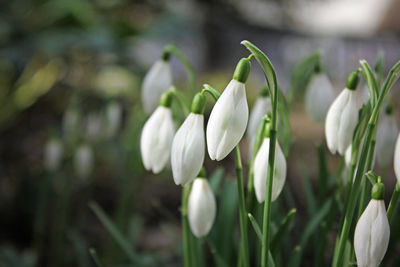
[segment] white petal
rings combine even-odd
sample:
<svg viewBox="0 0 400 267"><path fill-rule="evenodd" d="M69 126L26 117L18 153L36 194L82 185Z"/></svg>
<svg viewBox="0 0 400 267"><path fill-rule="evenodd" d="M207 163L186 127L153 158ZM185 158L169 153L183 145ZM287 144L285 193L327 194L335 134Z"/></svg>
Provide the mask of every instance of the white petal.
<svg viewBox="0 0 400 267"><path fill-rule="evenodd" d="M215 219L216 211L216 203L214 195L209 185L207 180L203 178L196 178L193 183L191 191L189 196L188 203L188 218L190 227L193 233L197 237L201 237L207 235L211 229Z"/></svg>
<svg viewBox="0 0 400 267"><path fill-rule="evenodd" d="M149 114L155 110L159 103L160 98L163 92L168 90L172 84L172 77L171 68L169 62L167 62L162 60L158 60L150 69L146 75L143 81L142 88L142 100L145 111Z"/></svg>
<svg viewBox="0 0 400 267"><path fill-rule="evenodd" d="M363 267L367 267L369 260L369 253L371 245L371 227L373 222L377 215L377 206L378 204L376 200L371 200L366 208L360 217L358 221L355 229L354 240L354 248L357 260L358 266Z"/></svg>
<svg viewBox="0 0 400 267"><path fill-rule="evenodd" d="M266 188L267 171L268 167L269 147L269 138L264 138L263 142L256 156L254 164L254 186L257 199L260 204L265 200ZM273 180L271 201L273 201L277 199L283 188L286 178L286 173L287 169L286 164L286 160L278 142L276 143L275 160L275 164Z"/></svg>
<svg viewBox="0 0 400 267"><path fill-rule="evenodd" d="M44 153L44 165L47 170L54 171L58 168L61 162L63 155L63 145L60 140L55 139L51 139L46 143Z"/></svg>
<svg viewBox="0 0 400 267"><path fill-rule="evenodd" d="M357 105L356 92L348 90L350 94L349 95L349 100L343 110L340 118L340 122L338 132L338 151L340 155L344 154L348 146L351 144L354 130L356 126L358 119L358 109Z"/></svg>
<svg viewBox="0 0 400 267"><path fill-rule="evenodd" d="M330 107L327 114L325 124L325 133L326 137L327 145L331 153L335 154L338 149L338 136L340 121L343 109L344 109L350 97L350 92L348 89L344 89L334 101Z"/></svg>
<svg viewBox="0 0 400 267"><path fill-rule="evenodd" d="M386 114L382 114L379 119L378 130L377 128L376 145L376 153L378 164L382 167L387 167L391 162L398 132L397 124L394 117Z"/></svg>
<svg viewBox="0 0 400 267"><path fill-rule="evenodd" d="M345 162L347 167L349 167L351 163L352 149L352 145L348 146L348 147L345 152Z"/></svg>
<svg viewBox="0 0 400 267"><path fill-rule="evenodd" d="M394 169L398 183L400 184L400 133L397 139L395 147L394 160Z"/></svg>
<svg viewBox="0 0 400 267"><path fill-rule="evenodd" d="M75 153L74 163L76 172L78 177L82 179L87 178L90 174L92 172L93 164L93 153L91 148L89 145L83 144L78 147Z"/></svg>
<svg viewBox="0 0 400 267"><path fill-rule="evenodd" d="M203 164L205 149L204 124L204 116L202 115L191 113L186 119L182 125L178 130L173 140L171 152L171 163L174 181L178 185L180 184L185 185L189 183L194 179L195 179Z"/></svg>
<svg viewBox="0 0 400 267"><path fill-rule="evenodd" d="M208 152L212 160L221 160L227 156L234 148L238 144L244 133L247 125L248 117L248 109L246 97L246 93L244 84L232 79L216 103L210 115L207 127L207 140Z"/></svg>
<svg viewBox="0 0 400 267"><path fill-rule="evenodd" d="M329 107L332 102L334 98L334 91L331 83L328 78L326 74L321 73L314 76L312 80L306 93L305 100L305 106L307 114L312 120L316 122L323 122L328 111Z"/></svg>
<svg viewBox="0 0 400 267"><path fill-rule="evenodd" d="M144 125L141 137L141 152L144 165L147 170L152 170L155 174L160 172L165 166L169 158L171 149L172 142L175 131L175 127L173 122L171 110L160 105Z"/></svg>
<svg viewBox="0 0 400 267"><path fill-rule="evenodd" d="M380 199L377 206L377 216L373 222L371 228L371 235L370 258L370 266L378 266L382 260L386 252L389 242L390 232L390 228L386 212L384 201Z"/></svg>
<svg viewBox="0 0 400 267"><path fill-rule="evenodd" d="M266 113L272 109L271 104L270 98L268 97L258 97L256 101L252 110L250 114L249 121L247 129L247 138L249 139L254 138L257 132L257 131L262 119L266 114Z"/></svg>

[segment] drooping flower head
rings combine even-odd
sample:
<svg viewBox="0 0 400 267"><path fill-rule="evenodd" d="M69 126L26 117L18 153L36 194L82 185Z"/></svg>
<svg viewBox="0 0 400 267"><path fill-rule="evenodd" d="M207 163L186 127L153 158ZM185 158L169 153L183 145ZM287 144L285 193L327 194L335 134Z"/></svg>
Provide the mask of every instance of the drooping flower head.
<svg viewBox="0 0 400 267"><path fill-rule="evenodd" d="M194 180L189 197L188 202L188 217L189 223L191 230L195 236L199 238L207 235L211 229L215 219L216 213L216 202L215 197L206 178L199 177Z"/></svg>
<svg viewBox="0 0 400 267"><path fill-rule="evenodd" d="M217 101L212 111L208 122L206 135L207 139L208 152L211 159L219 161L225 158L234 148L238 144L245 132L248 120L248 108L246 96L245 86L250 70L250 62L248 58L244 58L239 61L232 79L223 92Z"/></svg>
<svg viewBox="0 0 400 267"><path fill-rule="evenodd" d="M400 133L397 138L396 145L395 144L394 161L394 168L395 174L397 178L398 183L400 184Z"/></svg>
<svg viewBox="0 0 400 267"><path fill-rule="evenodd" d="M151 171L156 174L160 172L164 168L168 161L170 156L172 142L175 132L175 126L173 121L171 108L172 100L172 92L168 91L161 96L160 105L152 114L143 127L141 138L141 152L143 163L146 169Z"/></svg>
<svg viewBox="0 0 400 267"><path fill-rule="evenodd" d="M172 74L170 65L169 61L170 55L168 51L164 51L160 60L156 61L154 65L150 69L144 78L142 86L142 101L144 109L147 114L150 114L157 108L161 95L165 92L171 87L172 83Z"/></svg>
<svg viewBox="0 0 400 267"><path fill-rule="evenodd" d="M205 97L201 92L195 95L192 103L191 112L184 122L178 130L173 140L171 152L171 163L174 181L178 185L186 185L194 180L203 165L205 152L204 114L205 102L206 101Z"/></svg>
<svg viewBox="0 0 400 267"><path fill-rule="evenodd" d="M260 204L265 200L267 175L268 165L269 152L270 144L269 131L268 126L266 130L266 135L260 148L257 153L254 163L254 187L257 199ZM278 141L276 141L275 155L275 159L271 201L276 200L283 188L286 178L287 167L286 160Z"/></svg>
<svg viewBox="0 0 400 267"><path fill-rule="evenodd" d="M311 81L306 93L305 98L305 108L308 116L315 122L323 122L328 111L329 107L332 102L334 98L334 92L333 87L327 75L323 72L318 64L315 70L315 73Z"/></svg>
<svg viewBox="0 0 400 267"><path fill-rule="evenodd" d="M82 144L76 149L74 157L74 165L77 176L81 179L86 179L91 175L93 168L94 161L94 157L92 149L88 144Z"/></svg>
<svg viewBox="0 0 400 267"><path fill-rule="evenodd" d="M399 132L398 129L396 120L392 113L393 109L392 103L389 103L386 107L385 112L382 112L379 119L377 132L376 139L376 150L377 160L378 164L382 167L387 167L391 163L397 136Z"/></svg>
<svg viewBox="0 0 400 267"><path fill-rule="evenodd" d="M348 147L351 143L353 135L358 119L358 111L356 95L356 89L358 84L359 78L356 72L352 72L349 76L346 87L334 101L330 107L326 117L325 128L325 132L328 148L334 155L337 151L341 155L343 155Z"/></svg>
<svg viewBox="0 0 400 267"><path fill-rule="evenodd" d="M382 183L378 181L372 188L372 198L357 223L354 236L354 248L357 260L358 267L377 267L382 260L386 252L388 246L390 234L390 228L387 216L385 205L383 198L384 194L384 187Z"/></svg>

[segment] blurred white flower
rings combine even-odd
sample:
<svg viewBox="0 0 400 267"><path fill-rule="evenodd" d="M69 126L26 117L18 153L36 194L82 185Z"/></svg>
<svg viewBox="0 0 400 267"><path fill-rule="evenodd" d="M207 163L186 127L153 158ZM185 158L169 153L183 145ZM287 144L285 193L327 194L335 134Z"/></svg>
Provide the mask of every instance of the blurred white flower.
<svg viewBox="0 0 400 267"><path fill-rule="evenodd" d="M84 179L88 178L91 174L93 169L94 158L92 148L87 144L82 144L76 149L74 157L74 165L76 173L79 178Z"/></svg>
<svg viewBox="0 0 400 267"><path fill-rule="evenodd" d="M142 101L144 108L145 112L149 114L153 112L157 107L162 93L166 91L171 87L172 83L172 76L170 64L168 61L158 60L150 69L144 78L142 86Z"/></svg>
<svg viewBox="0 0 400 267"><path fill-rule="evenodd" d="M257 199L260 204L265 200L266 188L267 174L269 153L270 143L270 139L266 137L263 141L262 145L257 153L254 163L254 186ZM276 200L283 188L286 178L287 166L285 157L277 140L276 144L275 155L275 161L271 200L273 201Z"/></svg>
<svg viewBox="0 0 400 267"><path fill-rule="evenodd" d="M399 185L400 183L400 134L399 134L396 142L394 156L394 169Z"/></svg>
<svg viewBox="0 0 400 267"><path fill-rule="evenodd" d="M393 115L382 112L379 119L377 132L376 139L376 152L377 160L378 164L382 167L387 167L391 163L395 144L398 133L399 132L395 118Z"/></svg>
<svg viewBox="0 0 400 267"><path fill-rule="evenodd" d="M267 96L260 96L262 97L258 97L250 113L249 121L246 134L249 141L249 155L253 154L252 153L255 138L256 138L257 131L263 118L267 113L267 112L272 110L271 102L269 97Z"/></svg>
<svg viewBox="0 0 400 267"><path fill-rule="evenodd" d="M360 217L355 228L354 241L354 248L357 260L358 267L377 267L382 260L386 252L388 246L390 234L390 228L386 212L385 205L383 200L371 199L371 200L363 213Z"/></svg>
<svg viewBox="0 0 400 267"><path fill-rule="evenodd" d="M216 213L216 202L215 197L209 185L208 181L204 178L196 178L193 183L189 197L188 202L188 218L190 227L194 235L199 238L204 236L208 234L211 229L215 219Z"/></svg>
<svg viewBox="0 0 400 267"><path fill-rule="evenodd" d="M143 163L146 169L151 171L156 174L160 172L166 165L170 156L172 143L175 132L175 128L172 116L172 112L170 108L160 105L150 117L144 125L141 137L141 152Z"/></svg>
<svg viewBox="0 0 400 267"><path fill-rule="evenodd" d="M121 105L117 102L112 102L107 106L106 111L106 128L107 136L111 137L115 135L119 129L121 124L122 116L122 109Z"/></svg>
<svg viewBox="0 0 400 267"><path fill-rule="evenodd" d="M330 105L334 99L334 90L331 83L329 79L325 73L316 73L313 77L306 93L305 98L305 107L307 114L311 119L312 121L317 122L323 122L328 111Z"/></svg>
<svg viewBox="0 0 400 267"><path fill-rule="evenodd" d="M98 140L103 133L103 117L101 113L99 112L92 112L87 115L86 120L86 134L88 139L93 141Z"/></svg>
<svg viewBox="0 0 400 267"><path fill-rule="evenodd" d="M232 79L223 92L216 103L210 115L207 127L207 133L206 131L208 151L209 155L212 160L222 160L230 153L239 142L243 136L248 122L248 108L244 83Z"/></svg>
<svg viewBox="0 0 400 267"><path fill-rule="evenodd" d="M182 185L184 186L193 181L199 173L204 161L205 148L204 123L204 115L200 114L190 113L184 122L178 130L173 140L171 154L171 163L174 181L178 185Z"/></svg>
<svg viewBox="0 0 400 267"><path fill-rule="evenodd" d="M356 95L356 91L345 88L334 101L330 107L326 117L325 128L325 132L328 148L334 155L337 151L341 155L343 155L348 147L351 143L353 135L354 130L356 126L358 119L358 112Z"/></svg>
<svg viewBox="0 0 400 267"><path fill-rule="evenodd" d="M53 171L57 170L59 167L63 157L63 152L64 150L63 145L60 140L52 138L46 143L44 153L44 165L46 169L46 170Z"/></svg>

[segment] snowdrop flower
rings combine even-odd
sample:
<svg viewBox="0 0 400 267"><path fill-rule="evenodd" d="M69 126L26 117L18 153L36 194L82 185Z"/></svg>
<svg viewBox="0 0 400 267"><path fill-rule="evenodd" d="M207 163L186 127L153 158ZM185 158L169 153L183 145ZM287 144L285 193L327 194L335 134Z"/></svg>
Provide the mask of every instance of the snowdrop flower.
<svg viewBox="0 0 400 267"><path fill-rule="evenodd" d="M376 152L378 164L383 167L387 167L391 162L395 144L398 133L399 132L395 118L392 114L392 106L389 104L387 107L385 112L380 116L378 126L376 140Z"/></svg>
<svg viewBox="0 0 400 267"><path fill-rule="evenodd" d="M258 128L263 118L267 113L267 112L272 110L271 101L267 94L268 92L267 88L264 88L261 93L261 97L258 97L250 114L249 121L247 129L247 138L249 141L249 155L251 155Z"/></svg>
<svg viewBox="0 0 400 267"><path fill-rule="evenodd" d="M263 142L256 156L254 163L254 186L257 199L260 204L265 200L266 188L267 174L269 153L270 141L269 136L264 138ZM272 195L271 199L272 201L276 200L283 188L286 178L286 173L287 169L286 160L277 140L275 152L275 161L273 181L272 188Z"/></svg>
<svg viewBox="0 0 400 267"><path fill-rule="evenodd" d="M388 246L390 234L390 228L387 216L385 205L383 198L384 194L384 185L379 181L372 187L372 198L357 223L354 236L354 248L357 260L358 267L377 267L382 260L386 252Z"/></svg>
<svg viewBox="0 0 400 267"><path fill-rule="evenodd" d="M160 105L148 119L143 128L141 138L141 152L143 163L146 169L151 171L156 174L160 172L166 165L169 159L173 137L175 133L175 128L172 116L172 112L170 108L172 103L172 92L168 91L161 96Z"/></svg>
<svg viewBox="0 0 400 267"><path fill-rule="evenodd" d="M120 127L122 118L122 109L121 105L117 102L112 102L107 106L106 111L106 119L107 125L106 132L109 137L110 137L114 136Z"/></svg>
<svg viewBox="0 0 400 267"><path fill-rule="evenodd" d="M191 112L177 132L172 142L171 157L171 163L174 181L178 185L186 185L195 179L201 168L203 166L205 150L204 117L204 112L206 97L201 93L197 93L193 100Z"/></svg>
<svg viewBox="0 0 400 267"><path fill-rule="evenodd" d="M328 111L330 105L334 99L334 90L330 81L326 74L321 72L317 72L313 77L306 93L305 98L305 107L307 114L311 119L312 121L317 122L323 122Z"/></svg>
<svg viewBox="0 0 400 267"><path fill-rule="evenodd" d="M400 134L399 134L396 142L394 156L394 169L399 185L400 183Z"/></svg>
<svg viewBox="0 0 400 267"><path fill-rule="evenodd" d="M91 173L93 168L93 163L94 159L93 152L90 146L86 144L81 144L77 149L74 156L74 165L77 176L82 179L86 179Z"/></svg>
<svg viewBox="0 0 400 267"><path fill-rule="evenodd" d="M208 181L204 178L199 177L194 180L189 197L188 202L188 217L189 223L191 230L195 236L199 238L204 236L208 234L211 229L215 219L216 213L216 202L215 197L209 185Z"/></svg>
<svg viewBox="0 0 400 267"><path fill-rule="evenodd" d="M99 139L101 135L103 132L103 118L101 113L99 112L91 112L93 113L89 113L86 119L86 134L89 140L95 141L95 140Z"/></svg>
<svg viewBox="0 0 400 267"><path fill-rule="evenodd" d="M63 155L63 145L60 141L60 140L52 138L46 143L44 153L44 165L47 170L52 171L53 171L57 170L61 162Z"/></svg>
<svg viewBox="0 0 400 267"><path fill-rule="evenodd" d="M172 84L172 74L170 65L169 60L170 54L166 50L163 54L161 59L155 62L155 63L150 69L144 78L142 86L142 101L144 108L145 112L149 114L153 112L157 108L158 102L162 94L169 89Z"/></svg>
<svg viewBox="0 0 400 267"><path fill-rule="evenodd" d="M328 148L334 155L337 151L341 155L343 155L348 147L351 143L353 135L358 119L358 112L356 94L355 90L357 86L359 78L356 72L350 74L347 82L347 86L334 101L330 107L326 117L325 128L325 132Z"/></svg>
<svg viewBox="0 0 400 267"><path fill-rule="evenodd" d="M245 87L245 83L248 77L250 70L250 62L248 58L244 58L239 61L232 79L223 92L217 101L210 115L206 132L208 152L211 159L219 161L225 158L234 148L242 138L247 126L248 118L248 108Z"/></svg>

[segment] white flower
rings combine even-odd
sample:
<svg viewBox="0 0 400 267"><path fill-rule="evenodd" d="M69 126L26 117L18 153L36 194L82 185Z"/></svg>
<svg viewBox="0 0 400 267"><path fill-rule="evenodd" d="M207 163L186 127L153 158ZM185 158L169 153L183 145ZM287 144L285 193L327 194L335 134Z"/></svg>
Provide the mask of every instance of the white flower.
<svg viewBox="0 0 400 267"><path fill-rule="evenodd" d="M84 179L88 177L91 173L93 168L93 163L94 159L92 150L90 146L86 144L83 144L79 146L75 152L74 160L74 164L76 173L79 178Z"/></svg>
<svg viewBox="0 0 400 267"><path fill-rule="evenodd" d="M107 106L106 111L106 123L107 121L106 128L106 132L109 137L110 137L114 136L120 127L121 123L122 115L122 108L120 104L116 102L112 102Z"/></svg>
<svg viewBox="0 0 400 267"><path fill-rule="evenodd" d="M335 100L330 107L326 117L325 128L325 132L328 148L334 155L337 151L342 156L346 150L351 143L353 135L354 130L356 126L358 119L358 112L356 96L356 91L345 88L339 95Z"/></svg>
<svg viewBox="0 0 400 267"><path fill-rule="evenodd" d="M256 156L254 163L254 186L257 199L260 204L265 200L267 175L268 162L270 143L270 138L264 138L263 142ZM272 191L272 196L271 198L273 202L279 195L283 188L286 178L286 173L287 169L285 157L277 141L275 152L275 164L273 180Z"/></svg>
<svg viewBox="0 0 400 267"><path fill-rule="evenodd" d="M382 260L386 252L388 246L390 234L390 228L386 212L384 201L382 200L371 199L368 205L358 221L355 229L354 240L354 246L358 267L377 267Z"/></svg>
<svg viewBox="0 0 400 267"><path fill-rule="evenodd" d="M160 172L164 168L168 161L170 155L172 142L175 131L175 127L173 122L171 109L163 106L159 106L144 125L141 137L141 153L144 166L148 170L152 170L156 174Z"/></svg>
<svg viewBox="0 0 400 267"><path fill-rule="evenodd" d="M394 169L399 185L400 183L400 133L399 135L396 142L394 156Z"/></svg>
<svg viewBox="0 0 400 267"><path fill-rule="evenodd" d="M394 116L386 114L385 112L382 112L381 117L380 115L378 126L376 138L376 152L378 164L383 167L387 167L391 162L395 144L398 132L397 124Z"/></svg>
<svg viewBox="0 0 400 267"><path fill-rule="evenodd" d="M143 81L142 88L142 101L145 111L149 114L153 112L157 107L159 103L159 100L163 92L167 91L171 87L172 83L172 75L169 61L159 60L150 68Z"/></svg>
<svg viewBox="0 0 400 267"><path fill-rule="evenodd" d="M101 113L99 112L91 112L93 113L89 113L86 119L86 134L89 139L90 140L94 141L98 139L99 139L103 132L103 117Z"/></svg>
<svg viewBox="0 0 400 267"><path fill-rule="evenodd" d="M209 185L207 180L204 178L196 178L193 183L189 197L188 202L188 218L190 227L194 235L199 238L208 234L211 229L215 219L216 213L216 201L213 193Z"/></svg>
<svg viewBox="0 0 400 267"><path fill-rule="evenodd" d="M307 114L311 119L312 121L317 122L323 122L328 111L329 107L332 102L334 98L334 91L331 83L328 78L326 74L322 73L319 73L314 75L305 96L305 107Z"/></svg>
<svg viewBox="0 0 400 267"><path fill-rule="evenodd" d="M249 155L253 154L252 153L255 138L256 138L257 131L263 118L267 113L267 112L272 110L271 102L269 97L265 96L262 96L258 98L257 99L252 110L250 114L249 121L247 129L247 134L246 134L249 141Z"/></svg>
<svg viewBox="0 0 400 267"><path fill-rule="evenodd" d="M57 170L61 162L63 155L63 144L57 139L51 139L46 143L44 153L44 165L46 169L50 171L54 171Z"/></svg>
<svg viewBox="0 0 400 267"><path fill-rule="evenodd" d="M214 107L210 115L207 127L207 133L206 131L208 151L209 155L212 160L221 160L227 156L241 140L246 129L248 118L248 107L246 97L245 84L235 80L231 80L224 91L219 98Z"/></svg>
<svg viewBox="0 0 400 267"><path fill-rule="evenodd" d="M173 140L171 152L171 163L174 181L178 185L186 185L195 179L203 164L205 151L204 120L204 115L200 114L190 113L182 125L178 130Z"/></svg>

